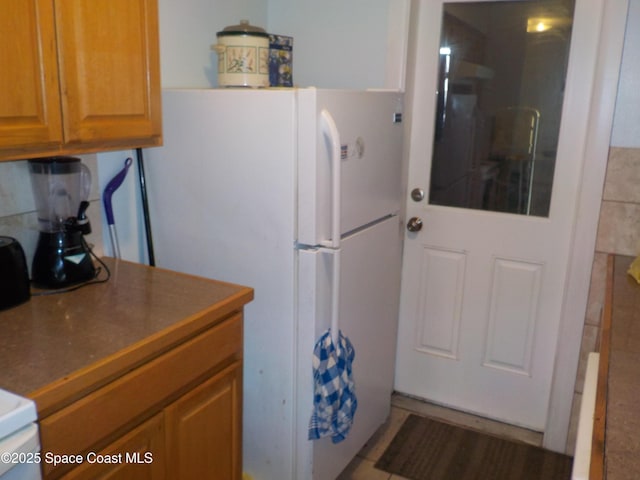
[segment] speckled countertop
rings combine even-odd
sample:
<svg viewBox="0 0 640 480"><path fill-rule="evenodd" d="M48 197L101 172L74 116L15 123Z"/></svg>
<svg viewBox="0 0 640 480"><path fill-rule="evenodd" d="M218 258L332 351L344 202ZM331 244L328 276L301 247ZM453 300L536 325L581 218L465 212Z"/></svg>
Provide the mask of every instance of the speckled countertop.
<svg viewBox="0 0 640 480"><path fill-rule="evenodd" d="M111 279L106 283L87 286L72 292L47 296L35 296L22 305L0 312L0 387L34 399L41 414L58 407L62 397L82 393L161 353L217 322L226 315L239 310L253 298L253 290L247 287L200 278L114 259L104 259L111 270Z"/></svg>
<svg viewBox="0 0 640 480"><path fill-rule="evenodd" d="M605 471L607 480L636 480L640 478L640 285L626 273L633 257L615 256L614 272L611 336L609 363L608 388L606 408L605 451Z"/></svg>

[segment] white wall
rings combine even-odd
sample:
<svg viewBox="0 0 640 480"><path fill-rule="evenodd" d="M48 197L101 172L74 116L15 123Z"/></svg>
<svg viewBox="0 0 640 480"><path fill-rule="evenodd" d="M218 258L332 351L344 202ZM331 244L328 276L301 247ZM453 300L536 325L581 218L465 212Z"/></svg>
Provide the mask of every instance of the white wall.
<svg viewBox="0 0 640 480"><path fill-rule="evenodd" d="M210 49L217 31L242 19L247 19L271 32L294 36L294 83L304 86L355 88L375 88L404 85L404 38L408 17L408 0L273 0L182 0L159 0L160 14L160 37L162 82L164 87L208 88L216 85L213 72L216 58ZM640 27L640 0L631 0L611 144L618 147L640 147ZM139 203L136 174L132 169L125 183L113 198L117 226L124 258L144 262L144 240L141 236L142 216L138 207L129 206L132 201ZM118 172L127 156L134 156L136 152L126 151L98 155L101 192L109 179ZM108 230L105 225L105 248L109 252Z"/></svg>
<svg viewBox="0 0 640 480"><path fill-rule="evenodd" d="M210 47L216 40L216 33L226 26L237 24L242 18L270 32L294 37L294 83L299 86L315 86L323 88L403 88L404 53L408 15L408 0L327 0L320 2L313 0L189 0L178 2L171 0L160 0L160 42L162 83L164 87L208 88L218 86L215 68L217 57Z"/></svg>
<svg viewBox="0 0 640 480"><path fill-rule="evenodd" d="M238 24L241 19L247 19L253 24L267 27L267 3L261 0L184 0L180 2L173 0L159 0L161 83L165 88L209 88L217 86L215 67L217 60L214 52L210 50L210 45L216 42L216 33L226 26ZM100 192L104 191L107 184L123 167L126 157L133 157L134 164L121 186L117 189L112 198L115 224L122 258L139 263L148 263L147 251L136 157L136 151L123 151L102 153L98 155L98 171ZM104 250L108 256L113 254L106 217L103 216L103 234ZM179 169L179 159L175 166Z"/></svg>
<svg viewBox="0 0 640 480"><path fill-rule="evenodd" d="M354 89L386 87L387 56L390 20L398 16L402 19L406 2L393 0L325 0L321 2L314 0L269 0L269 32L294 37L293 60L293 81L298 86L315 86L325 88L345 88Z"/></svg>
<svg viewBox="0 0 640 480"><path fill-rule="evenodd" d="M270 32L294 36L294 82L301 86L315 86L323 88L404 88L404 50L406 46L409 0L328 0L321 2L314 0L232 0L159 0L161 83L164 88L209 88L217 86L215 67L218 58L209 46L216 42L216 33L226 26L238 24L244 18ZM134 165L124 182L111 198L122 258L137 262L148 263L137 173L135 166L135 151L123 151L98 154L99 189L102 193L106 185L122 168L127 157L133 157ZM103 224L103 238L106 254L112 254L108 226Z"/></svg>
<svg viewBox="0 0 640 480"><path fill-rule="evenodd" d="M120 187L112 194L112 205L116 230L122 258L135 262L149 264L146 249L146 237L144 233L144 224L141 206L136 157L136 152L130 150L104 153L98 154L98 184L101 197L107 184L124 166L125 159L130 156L133 160L133 164ZM106 216L103 211L102 220L102 227L104 250L105 255L114 257Z"/></svg>
<svg viewBox="0 0 640 480"><path fill-rule="evenodd" d="M612 134L611 145L617 147L636 148L640 147L640 0L630 0L620 76Z"/></svg>
<svg viewBox="0 0 640 480"><path fill-rule="evenodd" d="M164 87L208 88L218 86L215 68L217 57L210 47L216 40L216 33L226 26L237 24L242 18L270 32L294 37L294 83L299 86L315 86L325 88L399 88L404 65L402 61L409 0L326 0L322 2L315 0L188 0L181 2L170 0L160 0L160 39L162 82Z"/></svg>
<svg viewBox="0 0 640 480"><path fill-rule="evenodd" d="M216 53L210 50L210 45L216 43L216 33L230 25L236 25L243 19L249 20L251 24L267 29L267 12L268 2L261 0L159 0L161 71L163 87L194 88L208 88L217 86L217 74L216 70L217 58Z"/></svg>

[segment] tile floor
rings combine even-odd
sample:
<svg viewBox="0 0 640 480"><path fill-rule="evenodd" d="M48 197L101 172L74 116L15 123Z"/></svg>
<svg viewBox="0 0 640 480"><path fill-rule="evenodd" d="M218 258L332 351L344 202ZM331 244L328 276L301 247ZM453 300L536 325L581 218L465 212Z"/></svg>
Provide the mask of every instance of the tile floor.
<svg viewBox="0 0 640 480"><path fill-rule="evenodd" d="M374 468L375 464L400 428L408 415L412 413L443 419L449 422L465 426L510 438L520 440L535 445L540 446L542 442L542 434L465 413L426 403L400 395L394 394L392 398L392 407L389 419L375 434L343 472L336 480L403 480L403 478Z"/></svg>

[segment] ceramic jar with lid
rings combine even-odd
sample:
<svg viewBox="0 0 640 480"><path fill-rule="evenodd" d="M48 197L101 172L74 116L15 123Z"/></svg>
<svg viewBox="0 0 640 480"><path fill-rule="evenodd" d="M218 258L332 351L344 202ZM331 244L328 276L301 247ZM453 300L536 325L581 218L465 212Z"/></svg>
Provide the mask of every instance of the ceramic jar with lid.
<svg viewBox="0 0 640 480"><path fill-rule="evenodd" d="M222 87L269 87L269 35L264 29L249 24L248 20L243 20L237 25L229 26L217 33L217 44L210 47L218 53L218 84Z"/></svg>

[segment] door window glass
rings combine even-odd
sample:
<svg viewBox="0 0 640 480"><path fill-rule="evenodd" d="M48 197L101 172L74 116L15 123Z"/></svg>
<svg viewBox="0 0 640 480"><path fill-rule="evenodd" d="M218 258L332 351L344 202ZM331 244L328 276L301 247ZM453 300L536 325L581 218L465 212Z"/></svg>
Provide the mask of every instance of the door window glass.
<svg viewBox="0 0 640 480"><path fill-rule="evenodd" d="M458 3L444 3L439 58L437 102L429 200L431 204L548 217L552 187L571 34L574 0L544 0L540 1L505 1Z"/></svg>

